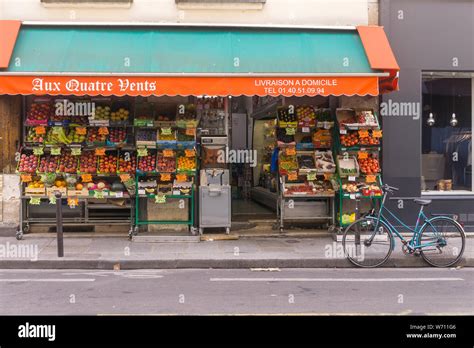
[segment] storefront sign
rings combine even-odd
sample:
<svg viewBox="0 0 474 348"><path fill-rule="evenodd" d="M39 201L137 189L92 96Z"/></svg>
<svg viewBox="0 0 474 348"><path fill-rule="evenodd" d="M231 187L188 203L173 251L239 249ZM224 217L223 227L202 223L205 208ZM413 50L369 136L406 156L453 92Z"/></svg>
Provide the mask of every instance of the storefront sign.
<svg viewBox="0 0 474 348"><path fill-rule="evenodd" d="M358 95L362 96L369 95L375 96L379 94L378 76L342 77L193 77L157 77L117 76L113 77L95 76L0 76L0 94L47 95L106 96L122 96L126 95L135 96L168 95L199 95L238 96L242 95L273 96Z"/></svg>

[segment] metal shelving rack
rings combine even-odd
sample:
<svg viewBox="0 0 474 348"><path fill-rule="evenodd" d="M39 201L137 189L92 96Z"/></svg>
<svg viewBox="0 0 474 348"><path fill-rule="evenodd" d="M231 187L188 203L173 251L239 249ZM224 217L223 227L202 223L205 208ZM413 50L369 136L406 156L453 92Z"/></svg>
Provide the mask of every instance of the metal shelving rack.
<svg viewBox="0 0 474 348"><path fill-rule="evenodd" d="M343 146L340 140L341 135L345 135L349 131L358 131L363 129L368 130L381 130L378 115L373 109L372 111L376 120L376 126L359 126L345 125L342 129L337 119L335 130L335 154L343 155L345 153L352 155L355 155L357 160L357 153L360 151L380 154L382 144L372 145L365 145ZM376 195L372 194L365 195L360 192L352 193L347 193L342 189L343 179L339 174L338 176L338 201L339 215L337 219L340 230L346 227L353 221L347 222L343 221L344 203L346 201L351 201L355 203L353 212L355 215L355 220L359 219L361 215L360 208L360 201L369 201L372 207L376 207L382 200L382 193ZM380 187L382 186L382 177L381 173L377 173L375 182L373 183ZM368 176L362 173L361 173L351 181L354 182L361 181Z"/></svg>
<svg viewBox="0 0 474 348"><path fill-rule="evenodd" d="M120 197L104 196L105 199L115 199L126 200L125 204L121 205L102 203L91 203L98 198L91 196L62 196L62 200L64 213L63 222L65 226L83 225L87 226L106 225L120 225L130 226L130 234L133 230L134 216L134 197L124 191ZM31 224L42 226L56 226L56 218L55 205L49 205L49 196L43 195L29 195L25 193L26 183L21 183L20 221L19 228L16 234L17 239L21 239L24 233L29 233ZM32 150L36 147L43 147L45 154L53 148L60 147L61 151L79 147L81 151L92 150L99 147L109 150L134 151L134 146L126 144L95 146L84 144L59 144L55 145L40 143L26 143L27 135L27 128L37 126L26 124L27 112L26 97L23 97L22 146L19 151ZM49 121L45 127L74 127L70 122ZM119 178L119 173L107 174L94 173L90 175L95 178ZM71 208L66 204L68 198L77 198L78 206ZM133 121L134 102L130 100L126 100L130 107L129 121ZM120 123L111 123L108 127L129 128L133 125ZM30 206L29 202L30 198L38 198L40 202L39 206ZM100 126L85 124L77 127L91 128ZM133 137L133 129L127 133L128 141ZM79 170L68 175L80 176ZM106 216L105 211L116 212ZM119 211L127 212L122 215L117 215ZM61 177L66 173L55 173ZM31 173L30 175L41 175L41 173ZM49 96L42 99L55 99Z"/></svg>

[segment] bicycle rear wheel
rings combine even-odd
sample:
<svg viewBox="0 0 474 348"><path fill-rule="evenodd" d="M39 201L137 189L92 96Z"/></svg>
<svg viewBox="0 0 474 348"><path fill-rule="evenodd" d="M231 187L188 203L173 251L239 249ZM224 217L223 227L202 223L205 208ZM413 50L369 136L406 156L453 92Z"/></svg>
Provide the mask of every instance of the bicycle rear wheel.
<svg viewBox="0 0 474 348"><path fill-rule="evenodd" d="M429 243L431 245L421 248L421 255L426 262L435 267L448 267L457 263L461 258L463 254L465 246L465 234L463 228L453 219L446 217L438 217L428 220L427 222L420 232L419 244L421 245Z"/></svg>
<svg viewBox="0 0 474 348"><path fill-rule="evenodd" d="M373 268L381 265L391 256L393 241L393 237L387 224L380 220L376 228L377 220L374 218L362 218L349 225L344 232L342 241L345 255L351 263L357 266L367 268Z"/></svg>

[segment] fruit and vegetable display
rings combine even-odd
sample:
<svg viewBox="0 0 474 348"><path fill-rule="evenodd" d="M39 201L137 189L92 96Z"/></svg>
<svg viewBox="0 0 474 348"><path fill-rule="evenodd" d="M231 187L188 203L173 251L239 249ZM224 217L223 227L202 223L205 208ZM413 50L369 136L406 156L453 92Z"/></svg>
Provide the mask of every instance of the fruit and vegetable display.
<svg viewBox="0 0 474 348"><path fill-rule="evenodd" d="M296 114L299 126L314 126L316 121L316 114L314 108L310 106L301 105L296 107Z"/></svg>
<svg viewBox="0 0 474 348"><path fill-rule="evenodd" d="M95 109L95 113L93 117L93 119L98 121L103 120L110 120L111 116L111 110L110 106L96 106Z"/></svg>
<svg viewBox="0 0 474 348"><path fill-rule="evenodd" d="M18 168L18 172L25 173L35 173L37 169L38 165L38 156L37 156L33 154L28 154L22 153L24 154L21 154L19 163Z"/></svg>
<svg viewBox="0 0 474 348"><path fill-rule="evenodd" d="M95 127L92 127L88 129L87 138L87 142L90 143L102 144L106 142L107 138L107 134L99 134L99 128Z"/></svg>
<svg viewBox="0 0 474 348"><path fill-rule="evenodd" d="M38 168L38 172L41 173L53 173L57 171L58 169L58 156L52 156L48 154L46 155L42 155L40 159L40 163Z"/></svg>
<svg viewBox="0 0 474 348"><path fill-rule="evenodd" d="M181 156L177 158L177 166L178 170L185 171L194 171L196 168L196 161L195 157L191 157Z"/></svg>
<svg viewBox="0 0 474 348"><path fill-rule="evenodd" d="M334 173L336 170L336 166L333 158L332 151L328 150L330 151L316 151L314 157L315 155L315 167L319 173Z"/></svg>
<svg viewBox="0 0 474 348"><path fill-rule="evenodd" d="M109 151L103 156L98 156L98 172L104 174L109 174L116 173L117 171L117 153L113 151Z"/></svg>
<svg viewBox="0 0 474 348"><path fill-rule="evenodd" d="M44 188L45 186L45 184L38 178L36 178L27 184L27 188L32 189L37 189Z"/></svg>
<svg viewBox="0 0 474 348"><path fill-rule="evenodd" d="M342 189L347 193L355 193L359 192L359 188L357 184L355 183L346 183L342 185Z"/></svg>
<svg viewBox="0 0 474 348"><path fill-rule="evenodd" d="M372 156L367 157L369 158L359 159L359 163L360 171L364 174L368 175L372 175L376 174L380 172L380 168L378 159Z"/></svg>
<svg viewBox="0 0 474 348"><path fill-rule="evenodd" d="M26 137L25 142L32 143L43 143L45 139L44 136L44 134L37 134L36 129L35 127L31 127L30 129L29 127Z"/></svg>
<svg viewBox="0 0 474 348"><path fill-rule="evenodd" d="M340 135L340 139L341 145L347 147L351 147L357 145L359 142L359 137L357 131L351 131L346 134Z"/></svg>
<svg viewBox="0 0 474 348"><path fill-rule="evenodd" d="M118 172L121 173L135 173L136 169L136 155L129 152L127 156L127 152L121 152L119 156L118 163Z"/></svg>
<svg viewBox="0 0 474 348"><path fill-rule="evenodd" d="M319 129L314 132L312 137L313 145L317 148L330 148L332 145L332 138L331 131L327 129Z"/></svg>
<svg viewBox="0 0 474 348"><path fill-rule="evenodd" d="M59 157L59 164L58 171L62 173L74 174L78 172L77 171L78 156L73 156L70 151L63 151Z"/></svg>
<svg viewBox="0 0 474 348"><path fill-rule="evenodd" d="M156 153L152 152L149 149L149 155L145 156L138 157L138 163L137 167L139 171L146 172L155 172L156 170Z"/></svg>
<svg viewBox="0 0 474 348"><path fill-rule="evenodd" d="M54 126L56 127L50 127L47 133L45 141L46 144L51 145L70 144L71 142L68 137L67 137L65 132L65 128L58 126Z"/></svg>
<svg viewBox="0 0 474 348"><path fill-rule="evenodd" d="M195 139L195 138L194 134L188 134L186 133L186 129L180 128L177 132L177 141L194 141ZM190 130L193 131L193 129Z"/></svg>
<svg viewBox="0 0 474 348"><path fill-rule="evenodd" d="M142 142L156 142L156 139L157 135L156 130L152 129L138 129L136 133L136 137L137 143Z"/></svg>
<svg viewBox="0 0 474 348"><path fill-rule="evenodd" d="M157 168L158 172L174 172L176 167L176 161L175 157L164 157L162 153L159 153L158 156Z"/></svg>
<svg viewBox="0 0 474 348"><path fill-rule="evenodd" d="M313 155L314 154L306 154L304 155L299 155L297 156L298 166L300 170L303 169L314 169L315 167L315 159Z"/></svg>
<svg viewBox="0 0 474 348"><path fill-rule="evenodd" d="M157 140L162 141L175 141L176 139L176 134L174 130L170 129L159 128L158 131L158 135ZM166 134L167 131L169 131L169 134Z"/></svg>
<svg viewBox="0 0 474 348"><path fill-rule="evenodd" d="M109 131L109 141L113 143L120 144L122 144L126 142L127 134L127 132L126 128L110 128Z"/></svg>
<svg viewBox="0 0 474 348"><path fill-rule="evenodd" d="M110 120L113 122L119 122L128 121L130 112L124 108L119 108L119 109L115 111L110 113Z"/></svg>
<svg viewBox="0 0 474 348"><path fill-rule="evenodd" d="M280 151L279 158L279 168L281 172L284 172L296 170L298 169L297 155L291 155L289 156L281 152Z"/></svg>
<svg viewBox="0 0 474 348"><path fill-rule="evenodd" d="M97 171L97 158L95 155L94 151L83 151L80 157L79 171L80 173L95 174Z"/></svg>
<svg viewBox="0 0 474 348"><path fill-rule="evenodd" d="M374 184L370 184L359 182L361 183L343 183L341 187L345 194L361 194L365 196L371 196L373 195L378 196L382 194L381 188L378 185Z"/></svg>
<svg viewBox="0 0 474 348"><path fill-rule="evenodd" d="M27 114L26 125L46 125L48 120L53 114L53 106L49 103L33 103L30 108Z"/></svg>
<svg viewBox="0 0 474 348"><path fill-rule="evenodd" d="M378 145L380 144L380 142L379 138L373 137L372 134L374 133L370 132L367 137L359 137L359 144L367 146Z"/></svg>
<svg viewBox="0 0 474 348"><path fill-rule="evenodd" d="M283 191L285 196L298 195L311 195L317 193L313 184L308 182L304 182L306 183L296 184L285 184L284 189Z"/></svg>
<svg viewBox="0 0 474 348"><path fill-rule="evenodd" d="M339 155L338 158L339 170L339 174L341 177L354 176L358 176L359 174L359 170L357 161L355 157L356 156L343 156Z"/></svg>
<svg viewBox="0 0 474 348"><path fill-rule="evenodd" d="M297 118L295 113L289 113L289 108L287 107L279 107L277 113L279 122L288 123L292 123L297 121Z"/></svg>
<svg viewBox="0 0 474 348"><path fill-rule="evenodd" d="M71 127L67 136L69 143L73 143L78 144L85 142L86 138L86 135L84 134L78 134L77 131L76 127Z"/></svg>
<svg viewBox="0 0 474 348"><path fill-rule="evenodd" d="M369 110L363 110L355 111L351 109L338 109L336 112L337 117L341 128L352 127L377 127L378 123L373 111Z"/></svg>

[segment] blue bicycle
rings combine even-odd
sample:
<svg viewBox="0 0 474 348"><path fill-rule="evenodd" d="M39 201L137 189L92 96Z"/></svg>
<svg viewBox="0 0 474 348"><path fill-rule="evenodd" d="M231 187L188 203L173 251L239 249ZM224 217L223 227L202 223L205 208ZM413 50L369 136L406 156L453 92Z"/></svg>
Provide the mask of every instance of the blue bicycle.
<svg viewBox="0 0 474 348"><path fill-rule="evenodd" d="M415 227L411 228L401 220L385 206L385 201L389 193L391 194L399 189L385 184L382 188L384 193L378 212L374 209L366 216L352 223L345 229L342 242L346 257L354 264L360 267L369 268L378 267L388 260L395 245L394 234L402 241L402 249L405 254L421 255L426 262L435 267L448 267L457 263L462 257L465 246L465 233L463 227L455 220L447 216L437 216L429 219L423 211L424 207L430 204L432 200L414 199L416 203L420 205L420 209ZM387 218L387 214L405 228L413 233L411 240L405 239L397 228Z"/></svg>

